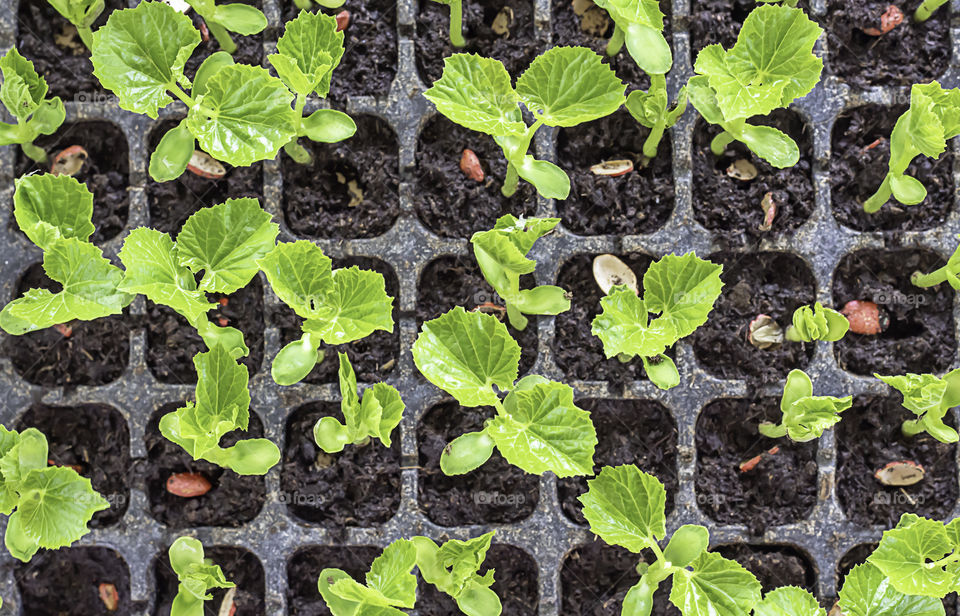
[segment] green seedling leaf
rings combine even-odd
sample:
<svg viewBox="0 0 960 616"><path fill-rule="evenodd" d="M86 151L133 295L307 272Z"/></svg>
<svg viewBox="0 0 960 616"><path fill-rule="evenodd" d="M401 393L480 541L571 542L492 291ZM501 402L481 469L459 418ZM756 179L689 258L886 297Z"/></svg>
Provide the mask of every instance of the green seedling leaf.
<svg viewBox="0 0 960 616"><path fill-rule="evenodd" d="M792 318L792 328L788 328L786 335L787 339L794 341L801 341L808 342L816 340L822 340L832 342L842 339L849 329L849 322L845 316L839 312L830 308L825 308L819 301L812 306L802 306L795 311Z"/></svg>
<svg viewBox="0 0 960 616"><path fill-rule="evenodd" d="M20 144L25 154L40 164L48 162L46 152L32 143L39 135L53 134L65 120L65 107L60 97L46 98L48 87L46 82L35 70L32 62L25 59L15 48L11 48L0 60L3 81L0 85L0 101L11 115L17 120L15 124L0 123L0 145Z"/></svg>
<svg viewBox="0 0 960 616"><path fill-rule="evenodd" d="M590 526L591 531L609 544L623 547L636 554L663 539L666 534L666 520L665 515L666 491L661 482L651 475L643 472L633 465L623 465L615 467L603 467L597 477L587 481L588 491L577 499L583 504L583 514Z"/></svg>
<svg viewBox="0 0 960 616"><path fill-rule="evenodd" d="M490 588L494 581L492 569L482 576L478 573L488 552L494 531L485 534L466 541L451 540L440 546L427 537L414 537L413 541L417 551L417 565L423 579L456 600L462 612L470 616L499 616L502 610L499 598Z"/></svg>
<svg viewBox="0 0 960 616"><path fill-rule="evenodd" d="M753 616L827 616L826 612L819 604L814 596L809 591L797 587L789 586L775 589L766 595L763 599L754 609Z"/></svg>
<svg viewBox="0 0 960 616"><path fill-rule="evenodd" d="M14 196L14 216L20 228L34 244L44 250L50 249L59 238L75 238L84 242L88 241L95 229L92 222L93 196L86 185L67 175L25 175L15 181L16 189Z"/></svg>
<svg viewBox="0 0 960 616"><path fill-rule="evenodd" d="M105 0L47 0L52 7L62 16L72 24L80 28L90 28L104 10Z"/></svg>
<svg viewBox="0 0 960 616"><path fill-rule="evenodd" d="M158 182L164 182L176 179L183 174L190 162L195 150L195 139L184 121L165 133L158 145L156 150L150 156L149 171L151 178Z"/></svg>
<svg viewBox="0 0 960 616"><path fill-rule="evenodd" d="M329 109L319 109L303 119L301 123L300 133L313 141L324 143L335 143L353 136L357 129L356 124L350 116L340 111Z"/></svg>
<svg viewBox="0 0 960 616"><path fill-rule="evenodd" d="M627 286L618 286L611 289L610 293L601 299L602 312L596 316L592 324L592 333L603 341L605 355L608 359L619 355L651 357L660 355L679 338L672 322L665 319L656 319L651 323L649 319L649 311L645 302Z"/></svg>
<svg viewBox="0 0 960 616"><path fill-rule="evenodd" d="M672 65L672 55L670 47L663 34L664 22L658 0L641 0L634 2L627 0L602 0L596 4L608 12L616 27L622 33L624 41L631 56L639 67L649 75L662 75L668 72ZM612 55L620 50L618 46L614 48L608 47L607 53Z"/></svg>
<svg viewBox="0 0 960 616"><path fill-rule="evenodd" d="M903 431L906 436L913 436L926 432L941 442L950 443L957 442L960 438L956 430L947 425L943 420L951 408L960 404L960 370L954 370L939 378L931 374L909 374L898 376L875 376L888 385L898 390L903 396L903 407L917 415L917 419L904 422Z"/></svg>
<svg viewBox="0 0 960 616"><path fill-rule="evenodd" d="M840 413L852 407L852 396L841 398L829 396L812 396L812 381L803 371L795 369L789 372L781 401L782 420L780 424L761 423L759 427L760 433L771 438L779 438L785 436L796 442L806 442L821 437L824 431L832 427L841 420Z"/></svg>
<svg viewBox="0 0 960 616"><path fill-rule="evenodd" d="M204 558L204 550L201 542L193 538L184 536L177 539L168 550L169 562L179 581L178 590L171 607L171 616L193 616L204 612L204 602L214 598L208 591L217 588L234 588L234 583L228 581L219 566Z"/></svg>
<svg viewBox="0 0 960 616"><path fill-rule="evenodd" d="M417 580L412 571L417 564L417 550L412 540L400 539L389 545L373 563L366 577L366 584L361 584L340 569L323 569L318 582L318 590L334 616L348 616L374 614L404 616L398 607L411 608L415 606Z"/></svg>
<svg viewBox="0 0 960 616"><path fill-rule="evenodd" d="M314 92L323 98L329 93L332 72L339 64L344 53L344 35L342 31L338 31L336 19L321 12L313 13L301 10L298 17L286 23L284 33L277 42L278 53L268 56L268 61L273 65L281 79L293 91L302 97Z"/></svg>
<svg viewBox="0 0 960 616"><path fill-rule="evenodd" d="M748 616L761 597L761 585L754 576L736 562L714 553L705 552L687 569L678 569L673 576L673 588L670 595L670 601L684 614L694 615L705 614L723 614L733 616Z"/></svg>
<svg viewBox="0 0 960 616"><path fill-rule="evenodd" d="M885 575L894 589L903 594L942 598L955 590L956 578L955 564L957 560L956 547L942 522L922 518L913 514L903 514L897 526L884 532L879 546L868 558L868 562Z"/></svg>
<svg viewBox="0 0 960 616"><path fill-rule="evenodd" d="M945 610L941 600L931 597L906 595L896 590L880 569L869 563L864 563L853 568L847 576L839 593L839 604L844 616L944 616Z"/></svg>
<svg viewBox="0 0 960 616"><path fill-rule="evenodd" d="M723 284L720 278L723 267L697 257L694 253L688 253L680 256L668 254L658 261L651 264L643 278L644 301L649 312L660 313L660 318L669 321L678 337L686 337L706 322L708 316L720 294Z"/></svg>

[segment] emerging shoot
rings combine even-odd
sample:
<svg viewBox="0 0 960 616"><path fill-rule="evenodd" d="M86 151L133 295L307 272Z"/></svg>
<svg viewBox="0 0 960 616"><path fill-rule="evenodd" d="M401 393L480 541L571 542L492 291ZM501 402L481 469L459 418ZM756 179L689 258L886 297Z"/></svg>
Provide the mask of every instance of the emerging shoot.
<svg viewBox="0 0 960 616"><path fill-rule="evenodd" d="M33 63L20 55L16 48L11 48L0 60L0 70L3 76L3 82L0 86L0 100L11 116L16 118L16 124L0 122L0 145L8 145L19 144L24 154L38 163L45 164L48 160L47 152L32 143L38 136L53 134L61 125L65 118L65 107L60 97L46 98L48 87L46 80L35 71Z"/></svg>
<svg viewBox="0 0 960 616"><path fill-rule="evenodd" d="M925 432L941 442L948 443L958 442L960 438L956 430L945 424L944 419L951 408L960 405L960 369L956 369L939 378L931 374L908 374L900 376L875 376L888 385L898 390L903 396L903 407L915 414L918 418L905 421L902 427L903 434L909 438Z"/></svg>
<svg viewBox="0 0 960 616"><path fill-rule="evenodd" d="M238 2L218 6L214 0L185 0L203 20L212 36L217 40L221 50L229 54L236 53L237 46L230 35L231 32L244 36L255 35L266 29L268 22L264 14L257 8Z"/></svg>
<svg viewBox="0 0 960 616"><path fill-rule="evenodd" d="M911 277L911 282L916 286L923 288L933 287L946 281L955 291L960 291L960 245L959 245L943 267L926 274L918 271L913 273Z"/></svg>
<svg viewBox="0 0 960 616"><path fill-rule="evenodd" d="M461 48L466 45L462 30L462 0L433 0L441 4L448 5L450 9L449 36L451 43L454 47Z"/></svg>
<svg viewBox="0 0 960 616"><path fill-rule="evenodd" d="M92 50L93 35L91 28L103 12L105 4L104 0L48 0L49 4L63 17L75 27L80 38L85 46Z"/></svg>
<svg viewBox="0 0 960 616"><path fill-rule="evenodd" d="M170 564L179 581L178 590L171 607L170 616L197 616L204 613L204 602L214 598L207 592L215 588L233 588L235 583L227 581L220 567L204 557L204 550L201 542L196 539L184 536L177 539L168 550Z"/></svg>
<svg viewBox="0 0 960 616"><path fill-rule="evenodd" d="M832 427L841 420L840 413L852 407L852 396L841 398L829 396L813 396L812 380L803 371L794 369L788 375L781 400L782 421L779 425L766 422L759 424L759 432L770 438L780 438L786 436L796 442L807 442L821 437L824 431Z"/></svg>
<svg viewBox="0 0 960 616"><path fill-rule="evenodd" d="M795 342L810 342L816 340L822 340L832 342L842 339L850 327L850 323L844 315L837 311L830 308L825 308L819 301L812 306L802 306L793 313L792 326L788 327L785 333L786 339Z"/></svg>

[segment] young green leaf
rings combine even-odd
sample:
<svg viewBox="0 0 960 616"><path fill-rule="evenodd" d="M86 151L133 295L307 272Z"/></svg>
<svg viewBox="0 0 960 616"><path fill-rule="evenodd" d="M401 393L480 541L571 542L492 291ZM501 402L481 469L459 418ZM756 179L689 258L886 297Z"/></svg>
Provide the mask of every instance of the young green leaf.
<svg viewBox="0 0 960 616"><path fill-rule="evenodd" d="M917 22L923 22L930 18L934 12L942 6L946 4L948 0L923 0L914 13L914 20Z"/></svg>
<svg viewBox="0 0 960 616"><path fill-rule="evenodd" d="M333 616L351 616L363 614L404 615L397 607L410 608L415 606L417 581L412 571L417 564L417 550L412 540L400 539L389 545L373 563L366 577L366 584L361 584L339 569L328 568L322 571L318 580L318 589Z"/></svg>
<svg viewBox="0 0 960 616"><path fill-rule="evenodd" d="M903 515L895 528L884 532L879 546L868 558L868 562L879 569L896 591L905 594L941 598L956 590L956 564L960 559L959 547L954 543L942 522L931 520L907 513Z"/></svg>
<svg viewBox="0 0 960 616"><path fill-rule="evenodd" d="M300 96L305 96L313 92L323 98L329 93L332 72L339 64L344 53L344 33L337 29L336 19L321 12L313 13L302 10L296 18L286 23L284 33L277 41L277 54L268 55L268 60L273 65L281 79L293 92Z"/></svg>
<svg viewBox="0 0 960 616"><path fill-rule="evenodd" d="M512 85L510 75L500 61L471 54L458 53L445 58L443 74L423 95L437 107L439 112L451 120L469 129L494 136L513 135L525 135L528 126L523 122L518 105L520 99Z"/></svg>
<svg viewBox="0 0 960 616"><path fill-rule="evenodd" d="M839 604L844 616L944 616L945 612L942 601L933 597L906 595L896 590L881 570L868 562L854 567L846 577L843 586L839 592Z"/></svg>
<svg viewBox="0 0 960 616"><path fill-rule="evenodd" d="M705 552L687 569L679 569L673 573L673 586L669 600L686 616L705 614L723 614L733 616L748 616L755 605L759 602L761 594L761 584L754 576L739 564L714 553Z"/></svg>
<svg viewBox="0 0 960 616"><path fill-rule="evenodd" d="M223 51L232 54L236 52L237 47L229 33L233 32L244 36L257 34L264 30L268 24L266 17L260 10L255 7L238 2L218 6L214 0L185 0L203 20Z"/></svg>
<svg viewBox="0 0 960 616"><path fill-rule="evenodd" d="M583 512L592 532L609 544L623 547L637 554L662 540L666 535L666 519L665 514L666 492L663 484L651 475L641 471L633 464L614 467L604 467L596 477L587 481L589 491L577 498L583 504Z"/></svg>
<svg viewBox="0 0 960 616"><path fill-rule="evenodd" d="M806 442L821 437L824 431L832 427L841 420L840 413L852 407L852 396L841 398L829 396L812 396L812 383L808 375L800 370L794 369L788 375L781 401L782 420L779 426L765 421L759 425L760 433L770 438L779 438L786 436L796 442Z"/></svg>
<svg viewBox="0 0 960 616"><path fill-rule="evenodd" d="M950 443L957 442L960 438L956 430L945 424L944 419L951 408L960 404L960 368L945 374L941 379L931 374L909 374L898 376L888 376L874 375L880 380L899 391L903 396L903 407L917 415L917 419L905 421L901 430L907 437L926 432L941 442Z"/></svg>
<svg viewBox="0 0 960 616"><path fill-rule="evenodd" d="M230 588L236 585L227 580L220 567L204 557L204 550L200 541L190 537L183 536L174 541L168 551L170 564L179 581L178 590L171 607L171 616L195 616L204 613L204 602L213 598L208 592L215 588Z"/></svg>
<svg viewBox="0 0 960 616"><path fill-rule="evenodd" d="M490 588L494 581L494 570L488 570L482 577L479 573L495 532L490 532L466 541L450 540L440 546L427 537L416 537L412 539L417 551L417 565L423 579L456 600L461 611L465 614L479 616L499 616L502 610L500 599Z"/></svg>
<svg viewBox="0 0 960 616"><path fill-rule="evenodd" d="M16 124L0 123L0 145L19 144L26 155L40 164L48 162L46 152L32 143L38 136L53 134L65 120L65 108L60 97L46 98L48 87L45 79L36 72L32 63L19 54L16 48L11 48L0 60L3 81L0 85L0 101L11 115L16 119Z"/></svg>
<svg viewBox="0 0 960 616"><path fill-rule="evenodd" d="M756 605L753 612L754 616L827 616L826 612L819 604L814 596L808 591L798 587L789 586L776 589L766 594L761 602Z"/></svg>
<svg viewBox="0 0 960 616"><path fill-rule="evenodd" d="M86 242L95 230L92 220L93 196L86 185L67 175L42 174L24 176L15 180L14 207L14 216L19 227L31 241L43 250L49 250L58 239L73 238Z"/></svg>
<svg viewBox="0 0 960 616"><path fill-rule="evenodd" d="M792 318L792 327L788 327L785 334L787 339L795 342L821 340L832 342L842 339L849 329L849 322L845 316L839 312L830 308L825 308L819 301L812 306L802 306L795 311Z"/></svg>
<svg viewBox="0 0 960 616"><path fill-rule="evenodd" d="M49 4L68 21L75 26L82 41L88 48L92 47L93 38L91 27L101 15L105 7L105 0L48 0Z"/></svg>
<svg viewBox="0 0 960 616"><path fill-rule="evenodd" d="M922 288L931 287L946 282L956 291L960 291L960 246L959 244L944 266L926 274L916 270L912 275L911 282L915 285Z"/></svg>

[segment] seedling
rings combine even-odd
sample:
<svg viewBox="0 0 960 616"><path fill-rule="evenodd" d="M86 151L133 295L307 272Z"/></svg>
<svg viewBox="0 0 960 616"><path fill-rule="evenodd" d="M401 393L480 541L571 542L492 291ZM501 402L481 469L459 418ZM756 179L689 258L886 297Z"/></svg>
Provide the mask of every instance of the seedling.
<svg viewBox="0 0 960 616"><path fill-rule="evenodd" d="M933 13L948 2L948 0L924 0L917 8L914 14L914 21L921 22L925 21L931 17Z"/></svg>
<svg viewBox="0 0 960 616"><path fill-rule="evenodd" d="M794 369L788 375L781 400L782 421L779 425L767 422L759 424L759 432L770 438L780 438L786 436L796 442L807 442L821 437L824 431L832 427L841 420L840 413L852 407L852 396L841 398L830 396L813 396L812 381L805 372Z"/></svg>
<svg viewBox="0 0 960 616"><path fill-rule="evenodd" d="M952 407L960 405L960 369L956 369L939 378L931 374L908 374L900 376L875 376L888 385L898 390L903 396L903 407L915 414L918 418L905 421L902 427L903 434L909 438L925 432L941 442L948 443L958 442L960 438L957 431L944 423L944 418Z"/></svg>
<svg viewBox="0 0 960 616"><path fill-rule="evenodd" d="M533 273L537 263L526 256L536 241L553 230L561 219L518 218L508 214L498 219L492 230L475 233L471 239L475 256L486 280L506 303L506 313L511 325L518 330L524 330L528 323L527 315L555 315L570 309L570 301L565 290L554 285L543 285L530 289L520 289L520 276Z"/></svg>
<svg viewBox="0 0 960 616"><path fill-rule="evenodd" d="M196 140L203 151L234 166L245 166L275 157L279 149L294 139L302 119L291 106L294 97L284 84L262 67L234 64L229 54L221 52L210 55L198 69L189 94L182 88L192 85L183 72L185 63L200 42L200 35L189 18L162 2L144 1L134 8L114 11L104 26L94 34L92 61L95 75L104 87L118 95L120 108L157 119L159 110L179 98L188 108L186 118L164 135L150 160L149 173L158 183L175 179L184 172L194 153Z"/></svg>
<svg viewBox="0 0 960 616"><path fill-rule="evenodd" d="M449 36L451 43L454 47L461 48L466 45L462 30L462 0L433 0L441 4L448 5L450 9Z"/></svg>
<svg viewBox="0 0 960 616"><path fill-rule="evenodd" d="M933 597L904 594L889 580L882 570L869 561L855 567L847 574L843 586L839 592L839 606L842 613L848 616L870 616L874 615L893 616L944 616L945 612L942 600ZM906 544L907 550L912 550L911 544ZM917 573L921 572L923 568L917 568Z"/></svg>
<svg viewBox="0 0 960 616"><path fill-rule="evenodd" d="M503 323L493 316L456 307L443 315L424 324L412 350L416 366L429 381L445 391L466 407L493 406L497 414L487 421L482 430L461 435L444 447L440 462L441 470L448 475L465 474L483 465L497 448L506 461L527 472L538 475L550 470L560 477L592 474L594 449L597 443L596 432L588 413L574 405L572 387L531 374L518 381L520 348ZM494 386L509 392L502 402Z"/></svg>
<svg viewBox="0 0 960 616"><path fill-rule="evenodd" d="M184 536L177 539L168 550L170 564L179 581L178 590L171 607L170 616L197 616L204 613L204 602L214 598L208 592L215 588L233 588L235 584L227 580L220 567L204 557L204 550L201 542L193 538Z"/></svg>
<svg viewBox="0 0 960 616"><path fill-rule="evenodd" d="M793 313L792 326L787 328L785 335L787 340L798 342L810 342L816 340L822 340L832 342L842 339L850 327L850 323L844 315L837 311L830 308L825 308L819 301L812 306L802 306Z"/></svg>
<svg viewBox="0 0 960 616"><path fill-rule="evenodd" d="M304 379L325 354L319 349L323 344L336 345L349 343L363 338L379 330L392 332L394 327L392 315L393 298L386 294L384 278L381 274L353 267L333 270L331 259L317 246L310 242L302 240L292 243L280 243L269 253L257 261L278 297L303 319L301 339L286 345L274 359L271 372L275 382L281 385L292 385Z"/></svg>
<svg viewBox="0 0 960 616"><path fill-rule="evenodd" d="M937 81L926 84L914 84L911 89L911 107L897 120L890 138L890 149L889 170L877 192L864 202L864 210L869 213L877 212L892 196L903 205L914 205L923 201L927 195L926 189L918 179L906 174L907 168L916 156L923 155L937 160L946 149L946 142L960 133L960 89L955 88L944 90Z"/></svg>
<svg viewBox="0 0 960 616"><path fill-rule="evenodd" d="M911 282L916 286L923 288L933 287L946 281L955 291L960 291L960 245L959 245L943 267L926 274L918 271L913 273L911 277Z"/></svg>
<svg viewBox="0 0 960 616"><path fill-rule="evenodd" d="M493 136L507 160L507 171L501 193L509 198L516 192L520 177L533 184L542 197L566 199L570 190L570 179L564 171L550 162L536 159L528 153L534 134L542 126L571 127L610 115L624 103L625 86L599 55L584 47L554 47L537 57L519 78L514 89L509 73L500 61L471 54L455 54L445 59L443 74L424 94L445 117L466 128ZM529 126L524 122L520 106L521 101L536 121Z"/></svg>
<svg viewBox="0 0 960 616"><path fill-rule="evenodd" d="M104 0L48 0L49 4L63 17L75 27L83 43L88 49L92 49L93 34L91 28L103 12L105 5Z"/></svg>
<svg viewBox="0 0 960 616"><path fill-rule="evenodd" d="M819 80L823 65L822 60L813 54L813 47L823 30L800 9L782 5L767 4L755 8L746 19L735 44L729 51L716 44L710 45L699 52L694 68L698 74L689 80L687 87L691 102L707 122L721 126L723 130L712 141L711 150L719 157L733 140L740 141L758 156L778 168L792 167L799 161L799 148L791 138L775 128L750 124L746 121L753 116L766 115L778 108L785 108L792 102L810 92Z"/></svg>
<svg viewBox="0 0 960 616"><path fill-rule="evenodd" d="M420 536L412 538L417 554L417 566L423 579L454 599L463 613L472 616L499 616L502 610L501 601L494 591L490 588L494 582L494 570L490 569L483 575L479 575L479 571L484 561L494 535L493 531L466 541L450 540L439 547L432 539Z"/></svg>
<svg viewBox="0 0 960 616"><path fill-rule="evenodd" d="M341 411L345 420L345 425L332 416L323 417L316 423L313 430L314 438L318 446L327 453L341 452L346 445L366 445L373 438L378 438L385 447L391 447L391 432L399 425L405 406L398 391L392 386L384 383L376 383L363 394L362 401L357 392L357 381L355 373L346 354L339 353L339 376L341 399Z"/></svg>
<svg viewBox="0 0 960 616"><path fill-rule="evenodd" d="M640 356L647 375L654 384L662 389L668 389L680 383L680 376L675 363L664 352L679 340L691 334L706 321L723 286L720 277L723 267L699 258L693 252L679 256L671 254L650 265L643 278L644 298L640 298L635 291L624 285L613 287L601 301L602 312L595 317L592 326L592 333L601 339L607 359L617 357L624 363ZM650 314L660 315L651 321Z"/></svg>
<svg viewBox="0 0 960 616"><path fill-rule="evenodd" d="M0 122L0 145L9 145L18 144L26 156L41 164L47 163L48 157L44 150L32 143L38 136L53 134L61 125L65 118L65 107L60 97L46 98L48 87L45 79L36 72L32 62L24 58L15 48L11 48L0 60L0 70L3 76L3 82L0 86L0 100L11 116L16 117L16 124Z"/></svg>
<svg viewBox="0 0 960 616"><path fill-rule="evenodd" d="M268 55L268 60L284 83L296 96L295 109L298 120L295 136L284 146L284 151L299 164L312 164L312 154L297 142L299 137L306 137L314 141L325 143L334 143L351 137L356 131L356 125L346 113L330 109L320 109L305 117L303 115L308 96L314 92L323 99L329 92L333 70L338 66L344 53L344 35L339 29L337 19L326 14L301 11L298 17L286 24L284 33L277 42L278 53Z"/></svg>
<svg viewBox="0 0 960 616"><path fill-rule="evenodd" d="M681 89L676 106L670 110L665 76L672 66L672 53L669 44L663 34L664 19L659 0L637 0L631 3L620 0L599 0L596 4L606 10L616 25L605 54L612 57L619 53L625 43L634 62L649 76L651 83L648 91L635 90L626 98L626 108L637 122L651 130L643 145L643 156L654 158L665 129L673 126L686 109L687 103L686 88Z"/></svg>
<svg viewBox="0 0 960 616"><path fill-rule="evenodd" d="M68 546L82 538L88 531L87 525L96 512L109 508L109 502L93 489L90 480L68 467L48 466L48 444L45 436L34 427L19 432L0 427L0 513L8 516L4 541L11 555L27 563L40 548L55 549Z"/></svg>
<svg viewBox="0 0 960 616"><path fill-rule="evenodd" d="M266 29L268 22L264 14L257 8L238 2L218 6L215 0L185 0L203 20L210 33L217 41L221 50L229 54L236 53L237 46L230 35L231 32L244 36L255 35Z"/></svg>
<svg viewBox="0 0 960 616"><path fill-rule="evenodd" d="M947 524L905 512L895 528L884 532L879 546L866 560L888 579L888 583L898 592L908 595L939 599L957 590L956 581L957 564L960 560L960 520L954 520ZM938 612L930 612L943 614L942 604Z"/></svg>
<svg viewBox="0 0 960 616"><path fill-rule="evenodd" d="M590 530L608 544L624 548L635 554L650 550L656 559L650 564L642 559L636 567L641 579L625 595L621 613L625 616L650 616L653 605L653 595L663 582L672 578L670 601L685 616L720 614L731 616L748 616L761 599L761 585L753 575L737 563L707 550L709 543L709 530L703 526L685 525L676 530L665 548L659 547L666 535L666 490L660 481L631 464L614 467L604 467L596 478L588 480L588 491L579 497ZM792 609L783 613L797 614Z"/></svg>

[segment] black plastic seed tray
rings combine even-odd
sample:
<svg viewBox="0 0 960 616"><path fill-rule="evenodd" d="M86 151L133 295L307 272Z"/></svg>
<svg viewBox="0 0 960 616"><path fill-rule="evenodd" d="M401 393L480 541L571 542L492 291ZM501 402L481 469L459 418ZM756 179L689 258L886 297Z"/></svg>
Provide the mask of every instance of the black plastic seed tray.
<svg viewBox="0 0 960 616"><path fill-rule="evenodd" d="M400 216L390 225L388 206L366 223L389 230L367 239L313 239L334 258L369 257L388 263L398 278L399 354L386 380L399 388L409 409L401 424L396 513L382 524L359 526L311 522L297 514L298 494L283 490L280 464L264 478L265 492L250 489L250 498L263 500L254 517L236 526L171 527L157 520L151 508L146 438L155 411L193 395L194 384L161 382L148 362L147 305L141 297L129 308L129 354L122 375L101 386L39 386L28 381L5 353L0 363L1 421L15 425L32 406L47 405L67 417L82 405L103 405L120 413L129 435L129 489L108 496L119 505L114 523L99 525L77 545L112 549L129 571L129 587L120 581L121 607L132 614L155 614L157 599L156 558L165 563L167 546L181 533L196 536L207 546L232 546L249 552L262 564L266 614L302 613L288 608L296 589L315 585L315 579L288 579L288 567L301 548L326 546L327 566L343 566L348 546L381 548L396 539L422 533L436 539L463 538L496 528L496 542L523 550L536 566L513 563L518 576L536 577L534 607L514 613L564 614L587 613L583 601L600 604L625 591L629 565L615 575L588 559L594 538L565 505L572 483L547 476L531 480L533 493L468 493L469 487L450 497L494 501L515 511L510 522L441 526L423 509L421 489L426 473L418 448L418 426L429 410L449 399L417 374L409 349L417 336L421 273L438 257L473 257L465 238L443 238L425 227L415 207L418 135L434 113L421 94L425 87L417 73L415 43L418 1L402 0L379 18L397 22L397 73L388 92L346 98L347 112L378 117L396 133ZM874 395L892 396L867 370L847 371L840 345L808 345L793 364L760 379L717 371L698 360L697 334L676 346L682 384L664 393L631 371L568 376L557 361L556 342L569 331L555 325L560 317L534 320L536 360L532 372L571 383L586 406L597 409L607 401L660 413L660 423L675 423L675 437L647 444L637 429L637 454L662 462L671 496L670 531L687 522L709 526L713 545L742 554L785 554L802 564L803 576L772 581L808 585L826 605L835 597L844 556L857 547L877 541L885 524L863 523L839 497L842 480L870 484L871 477L842 478L838 470L842 447L831 430L815 445L790 451L800 491L810 495L802 517L760 525L757 518L785 519L768 508L759 514L741 506L739 517L713 514L737 494L710 493L697 483L708 456L697 447L709 437L704 408L735 408L739 399L771 398L775 408L787 367L802 367L813 377L817 394L856 395L858 404L879 405ZM819 300L831 306L849 298L835 296L837 270L864 251L881 251L892 268L913 251L928 251L945 260L956 246L960 214L955 206L957 157L947 156L953 166L945 222L927 230L859 232L838 223L831 202L831 142L835 121L846 111L865 104L900 108L909 101L908 87L851 89L830 73L829 64L823 80L811 94L792 107L806 127L811 147L812 199L795 230L777 230L756 240L732 242L698 223L693 171L695 114L691 108L671 133L674 204L668 218L652 232L639 235L574 235L563 226L535 246L538 283L571 285L561 274L575 256L605 253L650 255L691 251L705 257L723 250L727 270L768 258L775 283L781 257L796 265L810 283L796 304ZM121 130L129 150L129 213L123 231L101 245L114 257L129 229L151 224L147 190L148 135L155 124L182 116L180 103L165 110L159 121L119 111L110 95L80 93L67 103L67 122L106 121ZM252 408L263 422L264 432L287 453L287 418L308 402L340 400L335 381L282 388L272 382L268 365L281 346L278 302L262 280L264 312L263 361L251 378ZM40 252L19 233L11 216L16 151L5 147L0 154L0 284L4 303L15 296L25 270L39 261ZM32 613L20 600L23 579L41 574L53 554L44 551L25 567L3 553L0 557L0 593L4 614ZM675 68L668 81L674 94L692 72L689 26L693 0L673 0L671 23ZM952 446L938 459L947 493L918 495L880 492L894 506L923 497L934 501L943 517L957 516L957 451ZM263 205L281 225L281 240L296 239L284 210L282 163L263 163ZM0 43L7 48L18 40L18 0L0 0ZM536 0L533 16L537 43L543 50L552 40L550 0ZM271 51L280 31L284 0L263 0L270 26L263 36L265 54ZM952 291L939 290L948 306L949 364L927 369L941 371L955 365L957 301ZM960 25L950 24L951 60L941 83L956 86ZM535 142L541 157L556 159L558 135L542 130ZM598 577L580 580L580 612L564 602L570 581L587 573ZM540 199L535 205L538 216L557 215L557 203ZM821 22L827 11L826 0L811 0L810 15ZM366 187L374 204L389 197L385 187ZM750 450L756 453L772 445L750 435ZM817 47L827 59L833 52L825 36ZM732 412L718 421L750 423ZM4 350L17 342L4 335ZM785 325L790 313L773 315ZM896 334L909 342L915 331ZM736 288L728 281L724 296ZM617 606L601 613L620 613Z"/></svg>

